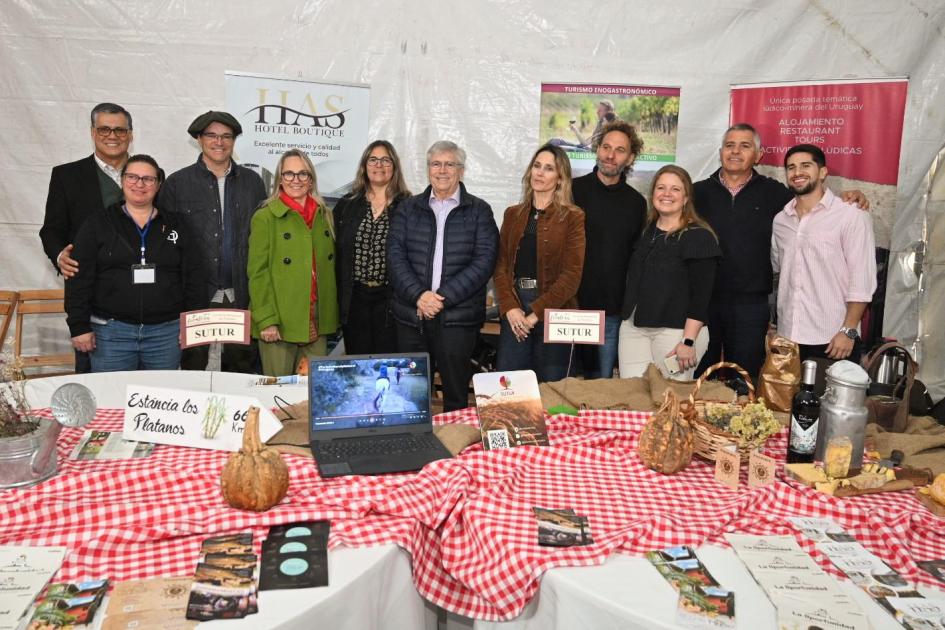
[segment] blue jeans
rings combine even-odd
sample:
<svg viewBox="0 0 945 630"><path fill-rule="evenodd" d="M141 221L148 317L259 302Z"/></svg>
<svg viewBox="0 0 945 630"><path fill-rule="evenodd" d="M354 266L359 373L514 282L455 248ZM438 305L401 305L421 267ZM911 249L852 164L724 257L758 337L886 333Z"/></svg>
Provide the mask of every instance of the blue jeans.
<svg viewBox="0 0 945 630"><path fill-rule="evenodd" d="M522 342L517 341L507 319L503 318L500 324L500 332L497 353L496 370L501 371L524 370L534 370L539 382L558 381L567 376L571 348L571 344L544 344L543 322L539 321L526 338ZM520 301L526 311L538 296L538 289L516 289Z"/></svg>
<svg viewBox="0 0 945 630"><path fill-rule="evenodd" d="M181 350L179 344L179 319L159 324L132 324L110 319L106 324L91 324L95 336L96 348L91 354L92 372L130 371L137 370L177 370L180 365Z"/></svg>
<svg viewBox="0 0 945 630"><path fill-rule="evenodd" d="M618 352L619 332L621 321L620 314L615 315L605 315L604 344L600 346L594 345L583 346L582 354L583 370L585 379L612 378L617 361Z"/></svg>

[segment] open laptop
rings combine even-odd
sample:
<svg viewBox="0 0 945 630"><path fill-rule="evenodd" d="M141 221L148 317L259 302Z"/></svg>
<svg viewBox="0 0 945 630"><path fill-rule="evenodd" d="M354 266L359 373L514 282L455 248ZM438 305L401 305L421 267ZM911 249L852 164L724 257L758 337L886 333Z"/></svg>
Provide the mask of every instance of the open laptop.
<svg viewBox="0 0 945 630"><path fill-rule="evenodd" d="M432 432L430 359L427 353L409 354L359 355L312 358L309 364L310 443L321 477L415 471L432 461L452 457L450 453Z"/></svg>

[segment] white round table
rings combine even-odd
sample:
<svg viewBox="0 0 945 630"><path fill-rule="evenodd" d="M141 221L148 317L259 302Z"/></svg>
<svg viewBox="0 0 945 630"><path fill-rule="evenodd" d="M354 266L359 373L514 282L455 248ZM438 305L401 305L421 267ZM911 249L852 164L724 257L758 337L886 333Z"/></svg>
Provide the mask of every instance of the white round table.
<svg viewBox="0 0 945 630"><path fill-rule="evenodd" d="M310 589L262 591L258 595L259 613L241 619L204 622L199 626L211 628L303 630L315 627L365 630L390 628L435 630L437 626L437 609L418 594L413 584L410 556L395 544L373 547L332 549L328 555L330 586ZM255 386L259 376L232 373L186 371L140 371L74 375L28 380L26 391L28 401L35 408L48 407L53 393L62 384L73 382L84 384L92 391L100 408L123 408L125 401L125 389L130 384L177 388L222 393L255 396L267 407L276 407L274 397L279 396L290 404L307 399L307 386Z"/></svg>

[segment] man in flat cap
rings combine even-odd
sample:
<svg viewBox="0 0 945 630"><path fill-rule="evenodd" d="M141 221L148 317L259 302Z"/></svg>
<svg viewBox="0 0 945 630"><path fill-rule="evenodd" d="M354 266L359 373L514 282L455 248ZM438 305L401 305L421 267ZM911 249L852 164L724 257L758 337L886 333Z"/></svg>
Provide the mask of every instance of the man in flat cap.
<svg viewBox="0 0 945 630"><path fill-rule="evenodd" d="M248 308L247 269L248 241L251 216L266 196L263 181L257 173L237 164L232 158L235 139L242 131L241 125L230 113L218 111L209 111L194 120L187 131L200 144L201 152L195 163L170 175L160 190L157 205L162 211L179 214L203 243L201 250L208 280L207 293L211 308ZM223 345L220 370L252 373L256 360L255 346ZM208 345L184 350L181 365L184 369L206 370L208 359Z"/></svg>

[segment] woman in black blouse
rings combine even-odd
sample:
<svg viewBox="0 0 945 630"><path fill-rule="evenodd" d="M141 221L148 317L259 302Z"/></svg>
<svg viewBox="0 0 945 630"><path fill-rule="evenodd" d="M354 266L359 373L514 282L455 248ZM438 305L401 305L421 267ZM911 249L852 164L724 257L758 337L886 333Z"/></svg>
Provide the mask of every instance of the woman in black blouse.
<svg viewBox="0 0 945 630"><path fill-rule="evenodd" d="M399 159L393 146L385 140L378 140L368 145L361 157L351 193L340 200L334 209L337 263L336 268L339 312L347 354L370 354L395 352L397 348L394 325L389 313L389 296L386 254L390 217L401 201L410 195L404 180Z"/></svg>
<svg viewBox="0 0 945 630"><path fill-rule="evenodd" d="M625 378L643 375L649 363L653 363L667 376L680 380L689 379L708 345L709 330L704 326L716 270L721 253L716 236L707 223L698 216L693 204L693 186L689 174L680 167L668 164L659 170L653 180L646 226L634 250L629 266L618 349L620 377Z"/></svg>

